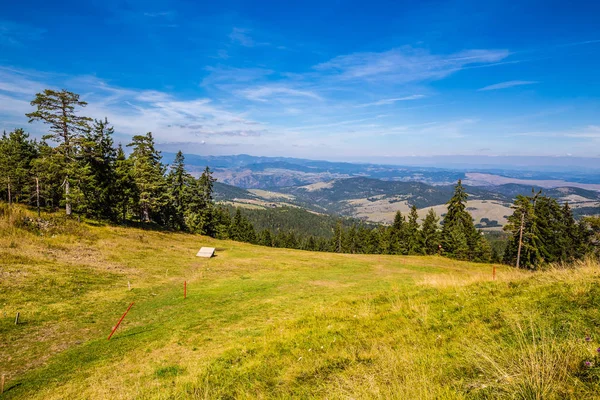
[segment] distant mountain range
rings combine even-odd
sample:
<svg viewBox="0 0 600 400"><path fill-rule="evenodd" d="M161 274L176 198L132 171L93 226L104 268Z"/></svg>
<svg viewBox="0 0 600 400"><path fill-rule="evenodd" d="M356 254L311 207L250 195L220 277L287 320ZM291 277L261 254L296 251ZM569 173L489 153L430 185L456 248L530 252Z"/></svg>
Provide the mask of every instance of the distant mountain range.
<svg viewBox="0 0 600 400"><path fill-rule="evenodd" d="M544 187L554 187L571 186L600 191L600 170L583 169L579 170L568 169L551 172L547 171L515 170L513 166L502 169L497 167L489 168L460 168L452 169L444 168L334 162L281 157L258 157L246 155L215 156L186 155L186 164L191 173L198 174L208 165L220 182L244 188L272 189L282 187L298 186L344 178L365 177L389 181L410 182L420 182L432 185L450 185L462 178L474 186L484 187L510 183L529 184ZM164 153L165 162L170 163L175 155L171 153Z"/></svg>
<svg viewBox="0 0 600 400"><path fill-rule="evenodd" d="M406 214L414 203L422 217L432 207L440 216L446 213L445 204L452 195L454 183L461 178L469 194L468 209L481 228L498 229L506 223L506 217L512 213L511 205L518 194L526 195L541 188L545 194L564 202L569 201L577 216L600 214L600 170L530 171L518 171L512 167L505 169L457 169L320 161L281 157L258 157L246 155L220 156L186 155L186 167L197 176L208 165L218 180L215 186L215 199L225 204L256 209L263 209L279 207L299 207L314 213L347 216L373 222L391 223L397 210ZM170 162L175 154L164 153L165 162Z"/></svg>

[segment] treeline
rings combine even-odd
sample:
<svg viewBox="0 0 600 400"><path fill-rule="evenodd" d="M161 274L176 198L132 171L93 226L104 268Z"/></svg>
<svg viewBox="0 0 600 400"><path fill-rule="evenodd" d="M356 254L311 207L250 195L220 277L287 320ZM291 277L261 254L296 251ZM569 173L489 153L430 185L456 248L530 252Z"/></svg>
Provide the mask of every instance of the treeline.
<svg viewBox="0 0 600 400"><path fill-rule="evenodd" d="M508 224L503 228L511 235L504 253L503 262L510 265L515 265L523 268L536 269L545 264L552 263L568 263L582 258L586 256L600 257L600 217L584 217L577 222L568 203L561 205L554 198L543 196L541 189L537 194L533 193L529 196L518 195L513 206L514 212L508 219Z"/></svg>
<svg viewBox="0 0 600 400"><path fill-rule="evenodd" d="M127 147L131 149L128 157L120 144L116 147L113 139L114 129L107 120L97 120L80 114L86 105L78 95L67 91L44 90L31 103L35 110L27 114L30 122L40 121L48 125L48 133L39 141L30 139L24 129L17 129L0 137L0 195L10 203L24 203L42 209L55 210L63 206L67 215L77 214L91 218L119 222L136 221L171 229L270 246L345 253L422 255L440 254L458 259L484 262L500 261L526 268L536 268L548 262L570 261L592 254L598 255L600 236L600 218L584 218L577 224L568 205L561 206L553 199L544 196L518 197L506 229L511 238L502 257L475 226L466 206L467 195L459 179L442 222L431 209L421 224L414 204L406 217L399 212L390 226L376 226L344 220L319 225L310 218L300 222L300 213L292 220L269 221L215 204L212 197L214 180L208 166L197 179L186 171L184 157L180 150L171 166L164 165L151 133L134 136ZM309 224L314 224L314 234L306 234Z"/></svg>
<svg viewBox="0 0 600 400"><path fill-rule="evenodd" d="M183 153L179 152L171 166L165 166L151 134L135 135L127 146L131 149L128 157L121 145L115 146L113 138L114 129L107 120L96 120L79 114L87 104L79 99L79 95L66 91L44 90L30 103L36 109L28 115L30 122L41 121L49 126L49 132L39 141L30 139L23 129L17 129L0 137L0 178L2 186L0 193L8 202L26 203L40 209L53 210L64 207L67 216L75 214L92 218L116 222L137 221L156 224L167 228L223 237L228 237L231 221L229 213L214 206L212 195L214 180L208 168L196 179L185 170Z"/></svg>
<svg viewBox="0 0 600 400"><path fill-rule="evenodd" d="M319 235L305 234L311 231L323 232L318 225L328 223L320 217L307 218L304 213L289 208L280 212L266 211L236 210L233 219L244 227L235 239L268 246L293 248L307 250L359 254L433 255L438 254L460 259L481 262L500 261L500 256L492 247L480 231L475 228L473 219L466 209L467 195L460 180L455 187L454 194L447 204L449 212L444 216L440 229L440 219L431 208L420 225L416 206L412 206L407 217L398 211L391 226L375 225L339 219L330 228L332 233ZM314 225L312 229L306 227L306 222L302 219L311 219ZM258 233L253 230L253 226L264 227ZM298 226L304 229L289 229ZM280 217L282 213L287 214L285 218Z"/></svg>

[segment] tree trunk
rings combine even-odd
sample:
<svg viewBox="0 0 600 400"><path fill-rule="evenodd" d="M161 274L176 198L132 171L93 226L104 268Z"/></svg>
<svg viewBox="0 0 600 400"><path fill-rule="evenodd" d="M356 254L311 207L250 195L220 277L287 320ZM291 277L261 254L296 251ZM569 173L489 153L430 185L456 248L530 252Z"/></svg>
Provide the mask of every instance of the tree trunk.
<svg viewBox="0 0 600 400"><path fill-rule="evenodd" d="M142 209L142 216L143 222L150 222L149 211L149 209L147 205L144 205Z"/></svg>
<svg viewBox="0 0 600 400"><path fill-rule="evenodd" d="M8 201L9 205L12 205L11 185L10 177L8 177Z"/></svg>
<svg viewBox="0 0 600 400"><path fill-rule="evenodd" d="M520 266L520 259L521 253L522 241L524 225L524 220L525 214L526 213L522 212L521 221L520 232L518 248L518 251L516 265L517 270Z"/></svg>
<svg viewBox="0 0 600 400"><path fill-rule="evenodd" d="M70 199L70 188L69 177L67 176L65 180L65 198L66 202L65 206L66 214L67 216L71 216L72 212L72 209Z"/></svg>
<svg viewBox="0 0 600 400"><path fill-rule="evenodd" d="M38 177L35 178L36 182L36 197L37 209L38 219L40 216L40 202L39 185L39 181Z"/></svg>

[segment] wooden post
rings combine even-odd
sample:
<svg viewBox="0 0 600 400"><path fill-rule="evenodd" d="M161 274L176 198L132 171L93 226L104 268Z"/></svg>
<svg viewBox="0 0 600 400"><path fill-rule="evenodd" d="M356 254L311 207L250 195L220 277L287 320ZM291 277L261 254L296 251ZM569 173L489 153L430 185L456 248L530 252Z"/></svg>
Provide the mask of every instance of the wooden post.
<svg viewBox="0 0 600 400"><path fill-rule="evenodd" d="M0 379L0 394L4 393L5 379L5 374L2 374L1 378Z"/></svg>
<svg viewBox="0 0 600 400"><path fill-rule="evenodd" d="M525 214L526 213L522 212L519 241L518 251L516 264L516 268L519 268L520 264L520 257L521 253L522 241L524 225L524 220Z"/></svg>
<svg viewBox="0 0 600 400"><path fill-rule="evenodd" d="M114 327L107 340L110 340L114 333L117 329L122 321L125 317L133 305L134 303L133 301L129 306L128 308L118 322L115 327Z"/></svg>
<svg viewBox="0 0 600 400"><path fill-rule="evenodd" d="M18 325L19 323L20 312L17 312L15 320L15 325Z"/></svg>
<svg viewBox="0 0 600 400"><path fill-rule="evenodd" d="M184 281L184 299L188 298L187 297L187 281Z"/></svg>
<svg viewBox="0 0 600 400"><path fill-rule="evenodd" d="M38 177L35 177L36 183L36 197L37 207L38 219L40 216L40 200L39 185L39 181Z"/></svg>

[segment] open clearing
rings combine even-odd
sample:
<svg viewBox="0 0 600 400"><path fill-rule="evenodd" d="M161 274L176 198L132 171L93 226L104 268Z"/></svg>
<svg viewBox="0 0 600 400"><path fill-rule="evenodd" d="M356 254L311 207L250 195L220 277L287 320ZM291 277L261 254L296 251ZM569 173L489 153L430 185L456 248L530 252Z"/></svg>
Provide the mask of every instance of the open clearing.
<svg viewBox="0 0 600 400"><path fill-rule="evenodd" d="M403 201L399 198L390 203L390 198L369 199L360 199L348 200L347 203L353 207L352 215L358 218L364 218L371 222L386 223L392 223L397 211L401 211L406 216L410 210L410 205L407 201ZM505 225L507 221L506 216L510 215L514 212L511 208L500 202L492 200L469 200L467 203L468 210L476 224L480 222L482 218L487 218L490 220L496 220L501 225ZM433 208L437 215L440 216L448 211L445 203L431 207L426 207L418 210L420 220L424 219L430 208Z"/></svg>
<svg viewBox="0 0 600 400"><path fill-rule="evenodd" d="M332 254L268 248L192 235L70 223L63 229L41 237L0 220L0 374L6 374L5 399L52 399L357 398L403 399L534 398L597 398L599 372L595 365L586 368L584 361L595 362L600 316L600 268L592 262L578 269L530 273L497 265L497 281L492 281L492 265L453 261L444 258ZM108 333L131 302L136 302L113 338L107 342ZM217 247L217 257L208 260L194 257L200 246ZM21 313L21 324L14 325L15 312ZM183 299L184 280L188 288L188 299Z"/></svg>

